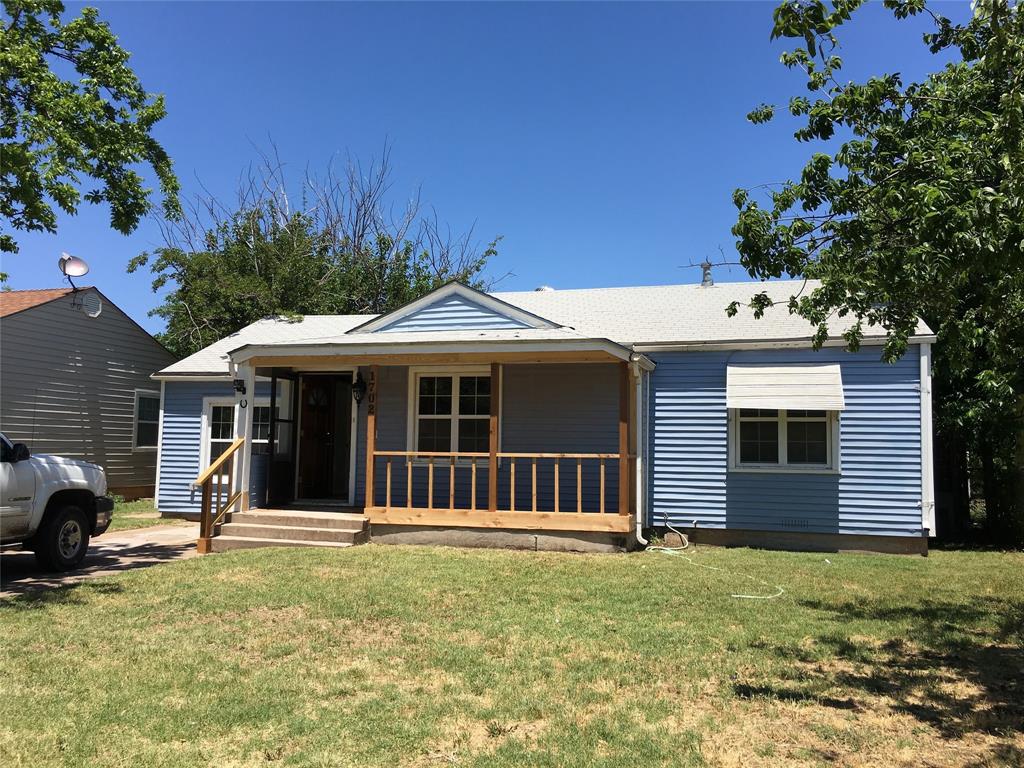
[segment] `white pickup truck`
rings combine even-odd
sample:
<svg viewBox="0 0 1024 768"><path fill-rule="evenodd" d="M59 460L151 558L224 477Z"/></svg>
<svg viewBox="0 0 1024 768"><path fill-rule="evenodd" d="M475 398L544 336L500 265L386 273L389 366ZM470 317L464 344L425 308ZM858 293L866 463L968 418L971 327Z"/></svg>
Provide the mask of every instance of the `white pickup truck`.
<svg viewBox="0 0 1024 768"><path fill-rule="evenodd" d="M48 455L31 455L26 444L12 442L0 432L0 545L21 544L34 552L41 567L50 570L68 570L80 564L86 554L90 538L104 533L111 522L114 501L106 496L107 484L103 468L85 461Z"/></svg>

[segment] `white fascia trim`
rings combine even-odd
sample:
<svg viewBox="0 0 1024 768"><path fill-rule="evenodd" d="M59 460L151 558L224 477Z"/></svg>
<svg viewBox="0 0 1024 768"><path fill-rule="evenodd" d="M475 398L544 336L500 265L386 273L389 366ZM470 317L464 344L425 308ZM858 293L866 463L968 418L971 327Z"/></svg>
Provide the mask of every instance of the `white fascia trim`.
<svg viewBox="0 0 1024 768"><path fill-rule="evenodd" d="M605 339L557 339L526 342L520 340L510 339L484 342L423 342L388 344L384 339L380 343L366 344L350 344L332 343L300 345L245 345L229 353L233 362L238 365L256 356L272 357L305 355L310 358L345 355L358 356L417 354L443 354L520 352L526 354L553 351L603 351L618 359L629 362L634 354L630 349ZM653 368L652 362L640 356L641 364Z"/></svg>
<svg viewBox="0 0 1024 768"><path fill-rule="evenodd" d="M234 377L227 373L219 375L212 374L152 374L150 378L161 383L166 382L232 382ZM264 376L256 376L256 382L269 382L271 378Z"/></svg>
<svg viewBox="0 0 1024 768"><path fill-rule="evenodd" d="M160 481L163 447L163 438L165 402L165 381L160 381L160 402L158 428L157 449L154 494L154 505L158 512L160 508Z"/></svg>
<svg viewBox="0 0 1024 768"><path fill-rule="evenodd" d="M349 330L348 334L368 333L381 330L431 304L454 295L458 295L495 312L535 328L556 328L561 326L551 321L522 309L458 282L451 282L406 305Z"/></svg>
<svg viewBox="0 0 1024 768"><path fill-rule="evenodd" d="M931 344L922 344L920 351L920 387L921 437L921 474L922 488L921 492L922 526L929 536L936 536L934 488L932 401Z"/></svg>
<svg viewBox="0 0 1024 768"><path fill-rule="evenodd" d="M218 374L209 373L203 374L178 374L172 373L164 374L159 372L151 375L151 379L162 382L167 381L183 382L192 381L198 382L213 381L231 381L231 377L228 373Z"/></svg>
<svg viewBox="0 0 1024 768"><path fill-rule="evenodd" d="M808 337L803 339L789 340L771 340L749 341L737 340L642 343L634 344L633 348L639 352L698 351L719 351L769 349L794 349L813 348L813 341ZM934 343L936 336L915 336L908 339L908 343L924 345ZM885 343L885 338L873 337L860 342L861 347L880 346ZM831 339L823 343L822 347L845 347L848 343L842 339Z"/></svg>

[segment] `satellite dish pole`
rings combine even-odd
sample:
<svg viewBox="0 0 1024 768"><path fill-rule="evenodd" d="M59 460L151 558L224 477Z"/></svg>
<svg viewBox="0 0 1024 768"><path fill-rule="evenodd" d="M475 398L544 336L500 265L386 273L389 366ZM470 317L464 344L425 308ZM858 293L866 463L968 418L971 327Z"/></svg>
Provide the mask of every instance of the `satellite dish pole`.
<svg viewBox="0 0 1024 768"><path fill-rule="evenodd" d="M89 271L89 266L85 260L67 253L64 251L58 261L58 267L76 293L79 290L72 280L72 277L78 277L86 275Z"/></svg>

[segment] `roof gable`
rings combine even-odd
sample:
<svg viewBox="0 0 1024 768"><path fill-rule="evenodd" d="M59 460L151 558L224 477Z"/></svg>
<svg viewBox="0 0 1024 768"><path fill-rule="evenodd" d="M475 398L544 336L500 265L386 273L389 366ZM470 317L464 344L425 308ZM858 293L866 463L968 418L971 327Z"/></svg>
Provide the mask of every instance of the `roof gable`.
<svg viewBox="0 0 1024 768"><path fill-rule="evenodd" d="M435 331L493 330L559 327L559 325L506 302L457 282L453 282L441 287L421 298L349 331L349 333L377 333Z"/></svg>

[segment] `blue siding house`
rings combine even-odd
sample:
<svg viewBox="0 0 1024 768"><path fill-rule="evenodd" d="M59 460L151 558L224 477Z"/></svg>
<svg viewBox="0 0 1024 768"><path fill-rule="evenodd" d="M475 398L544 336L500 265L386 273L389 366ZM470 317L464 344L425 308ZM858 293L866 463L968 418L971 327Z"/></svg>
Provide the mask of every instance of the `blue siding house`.
<svg viewBox="0 0 1024 768"><path fill-rule="evenodd" d="M680 531L710 543L808 549L864 549L923 553L934 527L931 467L930 345L935 338L922 323L905 357L890 365L879 360L883 334L869 335L858 352L848 352L839 338L814 351L810 326L784 308L795 284L777 280L758 286L782 304L759 320L747 311L728 318L724 307L756 290L750 283L484 293L454 282L389 314L264 319L159 372L162 397L157 505L166 515L211 516L206 538L220 534L217 498L204 506L203 485L229 485L223 518L255 509L336 511L364 516L374 537L414 540L425 532L469 533L474 544L491 537L498 546L525 536L533 546L641 546L652 532Z"/></svg>

